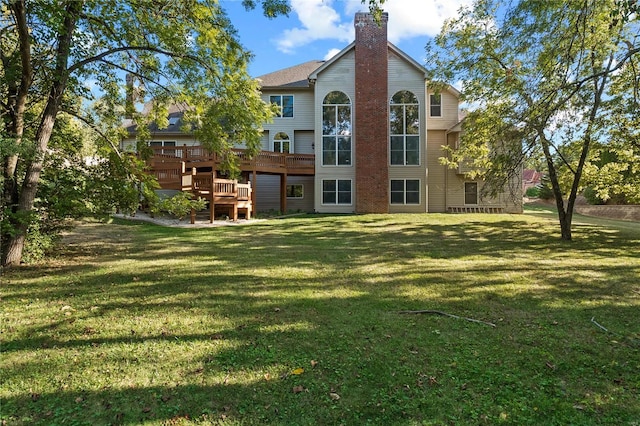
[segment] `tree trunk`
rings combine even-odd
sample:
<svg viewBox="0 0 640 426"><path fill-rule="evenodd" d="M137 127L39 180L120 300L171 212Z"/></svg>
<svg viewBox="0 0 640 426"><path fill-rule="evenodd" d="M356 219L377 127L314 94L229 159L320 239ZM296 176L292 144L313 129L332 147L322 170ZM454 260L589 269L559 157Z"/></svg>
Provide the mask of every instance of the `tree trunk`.
<svg viewBox="0 0 640 426"><path fill-rule="evenodd" d="M33 209L34 203L48 145L66 86L69 74L67 64L70 53L72 37L78 17L83 7L83 3L79 1L70 1L66 6L64 24L57 39L56 60L56 77L52 84L49 97L39 126L36 135L35 153L25 172L25 178L22 184L14 217L9 218L13 232L7 238L3 234L2 247L2 266L12 266L21 263L27 233L31 220L30 215Z"/></svg>
<svg viewBox="0 0 640 426"><path fill-rule="evenodd" d="M542 128L538 132L547 165L548 173L557 207L558 217L561 230L561 239L567 241L571 241L572 237L571 229L572 221L572 211L565 208L562 191L559 182L557 172L551 152L550 148L551 144L546 138L546 137Z"/></svg>
<svg viewBox="0 0 640 426"><path fill-rule="evenodd" d="M40 176L43 168L46 151L53 129L55 121L58 111L58 107L61 96L55 96L58 91L64 89L59 87L53 89L37 134L36 154L27 168L21 189L15 217L9 219L13 226L12 234L7 241L3 253L2 266L9 266L16 265L21 262L24 246L29 225L32 220L29 215L33 208Z"/></svg>

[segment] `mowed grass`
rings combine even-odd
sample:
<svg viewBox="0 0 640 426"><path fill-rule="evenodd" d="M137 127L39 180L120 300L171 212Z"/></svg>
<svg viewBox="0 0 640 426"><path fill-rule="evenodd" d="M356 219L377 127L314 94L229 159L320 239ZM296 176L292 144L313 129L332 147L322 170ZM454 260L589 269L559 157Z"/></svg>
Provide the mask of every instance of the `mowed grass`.
<svg viewBox="0 0 640 426"><path fill-rule="evenodd" d="M402 215L306 216L261 222L246 226L203 229L178 229L133 222L82 223L68 236L56 257L47 263L4 271L1 284L2 326L0 405L2 425L211 424L356 425L360 424L453 425L481 424L640 425L640 224L575 218L574 242L560 242L555 215L542 210L521 215ZM435 310L462 318L433 314L400 314L404 310Z"/></svg>

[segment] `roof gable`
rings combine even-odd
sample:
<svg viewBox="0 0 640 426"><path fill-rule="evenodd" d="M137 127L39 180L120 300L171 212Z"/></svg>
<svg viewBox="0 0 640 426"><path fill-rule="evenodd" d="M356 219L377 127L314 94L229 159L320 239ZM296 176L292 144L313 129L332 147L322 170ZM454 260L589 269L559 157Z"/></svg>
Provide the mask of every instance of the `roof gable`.
<svg viewBox="0 0 640 426"><path fill-rule="evenodd" d="M301 64L280 70L257 77L262 88L305 88L310 87L309 79L309 75L319 67L321 67L325 61L313 60Z"/></svg>

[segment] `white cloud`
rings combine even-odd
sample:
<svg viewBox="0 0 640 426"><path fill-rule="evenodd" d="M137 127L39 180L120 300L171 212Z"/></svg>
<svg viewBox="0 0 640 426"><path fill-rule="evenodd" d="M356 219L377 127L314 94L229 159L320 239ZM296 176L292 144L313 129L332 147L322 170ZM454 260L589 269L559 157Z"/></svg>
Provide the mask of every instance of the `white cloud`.
<svg viewBox="0 0 640 426"><path fill-rule="evenodd" d="M334 49L330 49L324 57L323 59L326 61L327 61L333 57L341 51L341 49L333 48Z"/></svg>
<svg viewBox="0 0 640 426"><path fill-rule="evenodd" d="M367 10L367 4L363 4L360 0L345 0L341 1L327 0L291 0L292 14L297 16L302 26L285 30L276 42L278 50L287 53L292 53L298 48L318 40L336 40L346 44L354 40L353 17L356 12ZM388 36L390 41L395 44L404 39L422 36L426 38L438 34L445 20L456 15L459 8L464 5L470 5L473 0L388 0L382 5L383 9L389 13Z"/></svg>
<svg viewBox="0 0 640 426"><path fill-rule="evenodd" d="M278 50L287 53L291 53L297 48L308 44L316 40L323 39L333 39L347 43L353 38L352 34L353 30L350 22L341 22L341 18L338 12L332 6L334 1L330 0L291 0L292 13L296 14L303 27L285 30L277 43Z"/></svg>
<svg viewBox="0 0 640 426"><path fill-rule="evenodd" d="M420 36L429 37L433 37L439 33L443 24L446 19L456 16L459 8L464 5L470 5L472 0L389 0L382 5L389 14L388 33L389 41L395 44L399 42L403 39Z"/></svg>

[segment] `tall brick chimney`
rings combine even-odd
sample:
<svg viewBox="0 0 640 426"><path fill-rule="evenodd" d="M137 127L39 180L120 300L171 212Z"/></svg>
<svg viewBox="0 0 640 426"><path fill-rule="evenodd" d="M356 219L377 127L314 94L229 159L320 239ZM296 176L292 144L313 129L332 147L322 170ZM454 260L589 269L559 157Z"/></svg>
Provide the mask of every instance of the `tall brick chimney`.
<svg viewBox="0 0 640 426"><path fill-rule="evenodd" d="M389 202L388 145L388 70L387 31L388 13L383 13L380 22L376 22L370 13L359 12L355 16L355 121L356 202L355 209L357 213L388 213Z"/></svg>

